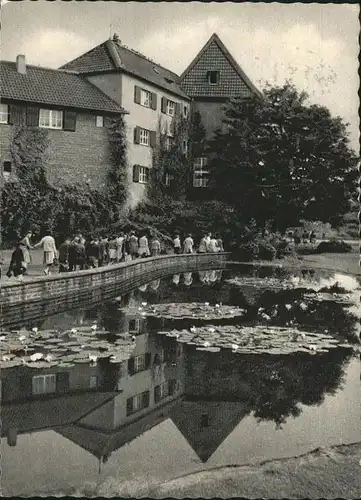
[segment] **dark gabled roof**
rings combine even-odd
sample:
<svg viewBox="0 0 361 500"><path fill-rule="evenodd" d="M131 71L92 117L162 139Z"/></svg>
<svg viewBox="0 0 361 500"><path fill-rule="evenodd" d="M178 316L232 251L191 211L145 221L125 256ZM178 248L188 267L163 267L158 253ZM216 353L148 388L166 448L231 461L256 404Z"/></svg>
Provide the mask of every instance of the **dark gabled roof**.
<svg viewBox="0 0 361 500"><path fill-rule="evenodd" d="M254 94L261 98L261 92L257 89L227 49L215 32L190 64L180 76L180 84L185 92L192 98L201 97L249 97ZM221 80L219 85L209 85L207 78L207 70L221 70Z"/></svg>
<svg viewBox="0 0 361 500"><path fill-rule="evenodd" d="M123 108L116 103L83 77L73 72L46 68L30 65L26 65L26 74L18 73L15 62L0 61L0 94L2 99L7 99L16 100L46 105L60 106L113 113L124 113Z"/></svg>
<svg viewBox="0 0 361 500"><path fill-rule="evenodd" d="M63 65L60 69L74 70L81 74L87 74L117 71L122 71L133 75L150 83L166 90L185 99L189 98L179 85L179 75L148 59L143 55L123 45L118 41L112 40L107 40L86 53Z"/></svg>

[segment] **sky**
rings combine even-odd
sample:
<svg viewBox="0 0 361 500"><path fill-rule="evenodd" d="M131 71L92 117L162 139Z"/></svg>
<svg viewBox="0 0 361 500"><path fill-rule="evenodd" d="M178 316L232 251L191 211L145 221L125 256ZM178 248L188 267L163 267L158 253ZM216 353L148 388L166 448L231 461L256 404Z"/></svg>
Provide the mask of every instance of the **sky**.
<svg viewBox="0 0 361 500"><path fill-rule="evenodd" d="M56 68L106 40L112 33L117 33L123 43L180 75L213 33L217 33L251 80L262 90L266 82L281 86L288 78L300 89L308 91L311 101L328 107L334 116L341 116L349 125L351 145L358 151L359 143L358 90L359 86L358 65L359 8L357 4L308 4L254 3L148 2L65 2L58 0L47 2L43 0L16 2L5 0L2 10L1 49L1 59L14 61L18 53L25 54L27 61L32 64Z"/></svg>

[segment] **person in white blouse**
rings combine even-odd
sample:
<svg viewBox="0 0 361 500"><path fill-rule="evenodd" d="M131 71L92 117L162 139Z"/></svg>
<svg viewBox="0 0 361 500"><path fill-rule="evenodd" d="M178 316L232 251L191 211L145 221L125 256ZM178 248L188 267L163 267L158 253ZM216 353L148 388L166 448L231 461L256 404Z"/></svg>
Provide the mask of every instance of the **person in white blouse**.
<svg viewBox="0 0 361 500"><path fill-rule="evenodd" d="M43 248L44 258L43 262L45 266L44 273L46 275L51 275L51 268L54 263L54 261L57 257L57 251L55 241L53 237L49 234L48 234L42 238L39 243L35 244L33 248L41 247Z"/></svg>

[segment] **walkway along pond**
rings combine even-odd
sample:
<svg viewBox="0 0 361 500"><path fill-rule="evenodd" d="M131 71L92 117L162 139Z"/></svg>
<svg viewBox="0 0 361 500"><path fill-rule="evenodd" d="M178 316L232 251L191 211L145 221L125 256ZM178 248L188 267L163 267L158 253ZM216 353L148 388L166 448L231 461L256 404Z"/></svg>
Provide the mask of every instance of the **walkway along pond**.
<svg viewBox="0 0 361 500"><path fill-rule="evenodd" d="M3 284L0 289L0 326L13 324L18 321L20 317L24 319L33 319L43 315L55 313L73 307L77 304L102 301L115 295L125 293L148 281L160 278L173 273L188 272L211 269L224 269L230 254L226 253L190 254L170 255L140 259L133 261L89 270L64 273L49 277L40 277L23 282Z"/></svg>

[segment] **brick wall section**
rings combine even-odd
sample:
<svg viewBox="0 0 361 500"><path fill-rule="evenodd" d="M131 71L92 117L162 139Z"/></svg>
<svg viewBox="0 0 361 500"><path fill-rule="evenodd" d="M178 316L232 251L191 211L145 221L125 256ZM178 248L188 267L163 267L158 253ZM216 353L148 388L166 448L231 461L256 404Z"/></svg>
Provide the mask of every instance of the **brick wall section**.
<svg viewBox="0 0 361 500"><path fill-rule="evenodd" d="M0 291L0 302L1 312L0 325L4 326L17 323L22 319L24 320L41 316L73 307L90 299L100 301L128 292L147 282L176 273L206 269L216 269L225 268L226 262L229 257L228 253L209 254L168 255L138 260L129 263L125 263L89 270L62 274L50 277L41 277L21 283L3 284Z"/></svg>
<svg viewBox="0 0 361 500"><path fill-rule="evenodd" d="M55 185L80 183L84 184L89 180L92 187L102 189L105 184L107 174L110 168L108 133L106 128L96 127L96 113L77 112L76 132L47 129L49 140L49 146L46 153L45 164L49 181ZM11 161L10 148L14 128L10 125L0 125L0 148L1 162Z"/></svg>

